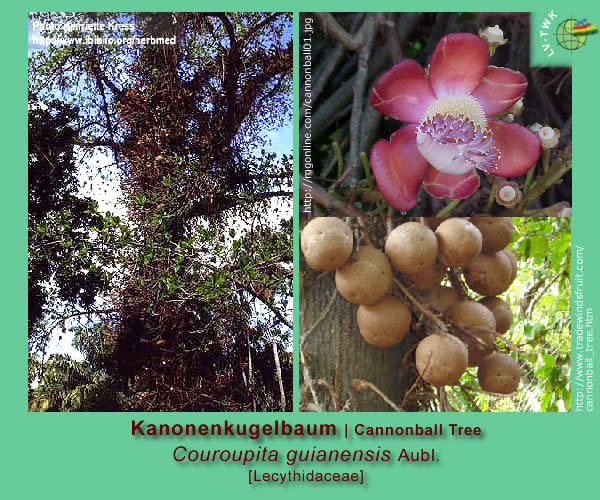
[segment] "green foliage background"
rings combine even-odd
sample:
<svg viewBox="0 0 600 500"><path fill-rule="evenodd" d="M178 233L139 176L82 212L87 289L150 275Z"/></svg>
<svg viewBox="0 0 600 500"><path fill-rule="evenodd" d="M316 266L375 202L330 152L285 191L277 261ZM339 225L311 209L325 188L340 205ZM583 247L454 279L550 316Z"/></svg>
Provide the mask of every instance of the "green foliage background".
<svg viewBox="0 0 600 500"><path fill-rule="evenodd" d="M513 323L504 336L516 349L509 348L500 340L500 348L517 359L521 367L521 384L517 393L507 398L498 397L481 392L474 396L476 407L459 391L451 390L456 401L460 402L464 410L499 411L571 411L571 218L514 217L515 230L510 247L517 257L518 271L516 279L502 298L510 304L513 315ZM477 370L471 367L460 381L465 385L478 389Z"/></svg>

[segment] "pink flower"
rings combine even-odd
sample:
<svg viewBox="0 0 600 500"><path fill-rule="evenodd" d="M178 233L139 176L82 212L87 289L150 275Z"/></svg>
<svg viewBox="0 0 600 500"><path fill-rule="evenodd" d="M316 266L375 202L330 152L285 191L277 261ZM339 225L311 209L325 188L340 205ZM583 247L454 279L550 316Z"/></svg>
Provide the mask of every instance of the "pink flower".
<svg viewBox="0 0 600 500"><path fill-rule="evenodd" d="M488 66L489 52L487 44L478 36L464 32L444 36L436 46L431 60L429 74L414 60L406 59L397 64L379 78L370 95L370 104L379 112L410 124L401 128L391 136L390 141L380 139L371 150L370 161L379 189L390 205L400 210L408 210L416 204L418 190L422 183L430 195L439 198L461 199L470 196L479 186L478 169L502 177L520 176L529 170L540 156L540 141L536 135L521 125L496 120L490 117L508 109L523 96L528 82L523 74L506 68Z"/></svg>

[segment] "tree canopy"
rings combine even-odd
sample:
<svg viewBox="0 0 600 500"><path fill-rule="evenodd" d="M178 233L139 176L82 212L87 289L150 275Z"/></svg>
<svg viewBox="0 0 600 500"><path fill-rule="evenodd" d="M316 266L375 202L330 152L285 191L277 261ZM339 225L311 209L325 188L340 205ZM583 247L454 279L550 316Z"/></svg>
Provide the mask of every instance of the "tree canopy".
<svg viewBox="0 0 600 500"><path fill-rule="evenodd" d="M271 410L291 407L291 358L286 351L291 341L291 215L288 208L291 197L292 157L272 150L265 133L288 123L291 117L291 14L137 13L118 14L31 15L33 19L56 23L41 36L78 38L82 33L60 29L67 22L119 23L126 27L112 37L176 40L174 44L67 44L36 52L29 58L30 116L30 282L30 401L38 401L30 408L64 411L111 409L144 411ZM46 360L45 349L57 327L70 330L85 361L76 361L61 353ZM100 212L97 201L81 196L78 190L85 183L104 185L106 200L122 207L122 213ZM119 173L112 175L106 165L92 167L89 161L100 153L109 158ZM114 201L117 185L122 195ZM92 385L98 390L77 390ZM109 36L100 29L94 35Z"/></svg>

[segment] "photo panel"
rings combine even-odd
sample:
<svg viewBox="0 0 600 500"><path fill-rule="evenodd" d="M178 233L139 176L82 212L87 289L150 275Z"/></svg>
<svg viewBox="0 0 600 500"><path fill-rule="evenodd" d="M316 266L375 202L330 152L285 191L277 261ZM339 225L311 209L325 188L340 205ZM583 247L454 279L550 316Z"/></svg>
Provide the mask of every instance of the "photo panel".
<svg viewBox="0 0 600 500"><path fill-rule="evenodd" d="M530 15L526 13L329 13L300 13L299 60L299 126L300 166L301 291L299 311L300 407L302 411L536 411L570 411L570 302L572 183L572 68L530 66ZM460 351L461 362L453 367L452 349Z"/></svg>
<svg viewBox="0 0 600 500"><path fill-rule="evenodd" d="M526 13L353 13L300 13L300 58L299 121L301 212L315 213L352 206L371 216L391 211L413 216L435 216L485 214L509 216L567 216L571 214L572 74L571 67L530 67L530 15Z"/></svg>
<svg viewBox="0 0 600 500"><path fill-rule="evenodd" d="M293 406L292 251L293 134L292 127L293 14L289 13L249 12L226 13L165 12L45 13L29 13L28 163L29 213L28 408L34 412L145 411L291 411Z"/></svg>
<svg viewBox="0 0 600 500"><path fill-rule="evenodd" d="M435 218L336 217L330 216L301 219L301 286L299 315L300 403L301 411L500 412L548 412L571 411L571 217L491 217L487 216Z"/></svg>

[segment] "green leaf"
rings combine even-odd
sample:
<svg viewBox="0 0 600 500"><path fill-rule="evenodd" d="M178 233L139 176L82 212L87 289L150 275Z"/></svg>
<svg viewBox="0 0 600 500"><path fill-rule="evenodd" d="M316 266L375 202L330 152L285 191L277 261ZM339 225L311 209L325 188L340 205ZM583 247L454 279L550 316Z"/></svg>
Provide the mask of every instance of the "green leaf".
<svg viewBox="0 0 600 500"><path fill-rule="evenodd" d="M532 243L530 239L527 239L525 244L524 255L526 260L530 258L531 254L532 247Z"/></svg>
<svg viewBox="0 0 600 500"><path fill-rule="evenodd" d="M548 238L544 235L537 235L531 237L529 241L531 241L531 253L538 256L543 257L547 256L549 249L549 243Z"/></svg>
<svg viewBox="0 0 600 500"><path fill-rule="evenodd" d="M543 358L545 365L549 367L549 368L553 368L555 366L556 362L554 357L549 354L545 354L544 353Z"/></svg>

